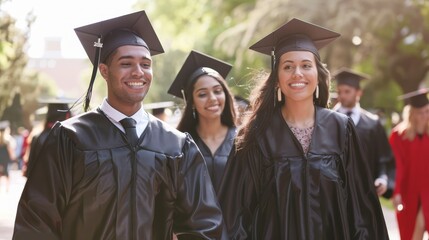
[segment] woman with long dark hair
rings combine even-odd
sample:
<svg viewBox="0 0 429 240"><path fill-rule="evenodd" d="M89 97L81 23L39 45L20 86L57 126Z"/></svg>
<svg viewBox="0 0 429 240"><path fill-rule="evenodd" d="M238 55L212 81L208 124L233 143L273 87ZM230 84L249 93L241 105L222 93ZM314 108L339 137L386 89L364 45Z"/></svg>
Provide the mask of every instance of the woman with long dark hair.
<svg viewBox="0 0 429 240"><path fill-rule="evenodd" d="M202 53L195 51L191 51L168 92L176 97L183 98L185 102L185 106L182 117L177 127L178 131L189 132L197 144L206 161L210 176L215 190L217 190L221 182L225 166L232 148L236 134L236 114L234 104L234 99L229 89L225 79L232 67L227 63Z"/></svg>
<svg viewBox="0 0 429 240"><path fill-rule="evenodd" d="M338 37L337 33L298 19L293 19L274 32L253 45L251 49L272 56L272 72L265 80L259 79L261 86L254 90L252 106L253 112L237 136L237 152L228 163L219 194L219 198L230 239L321 239L325 240L370 239L388 239L387 231L379 202L360 148L352 120L343 115L327 109L329 97L329 88L330 74L322 62L318 50Z"/></svg>

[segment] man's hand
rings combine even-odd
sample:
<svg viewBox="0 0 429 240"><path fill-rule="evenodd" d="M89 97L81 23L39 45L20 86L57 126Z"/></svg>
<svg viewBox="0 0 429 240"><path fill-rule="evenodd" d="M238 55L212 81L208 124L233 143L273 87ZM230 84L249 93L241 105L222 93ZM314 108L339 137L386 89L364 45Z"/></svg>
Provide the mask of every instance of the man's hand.
<svg viewBox="0 0 429 240"><path fill-rule="evenodd" d="M387 190L387 179L383 177L379 177L381 178L377 178L374 182L374 183L376 190L378 196L380 196L384 194Z"/></svg>

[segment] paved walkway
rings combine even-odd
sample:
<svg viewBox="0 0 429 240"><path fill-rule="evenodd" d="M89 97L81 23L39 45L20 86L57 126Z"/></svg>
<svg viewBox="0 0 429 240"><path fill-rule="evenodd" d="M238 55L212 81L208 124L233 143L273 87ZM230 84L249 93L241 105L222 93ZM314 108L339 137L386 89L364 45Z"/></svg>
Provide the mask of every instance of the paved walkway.
<svg viewBox="0 0 429 240"><path fill-rule="evenodd" d="M4 186L4 178L1 179L0 184L0 240L10 240L12 237L13 228L16 212L17 204L19 199L26 180L26 178L22 176L20 171L16 170L10 170L10 188L8 192L5 191ZM391 240L400 240L399 235L398 229L394 212L386 208L383 208L387 226L388 226L389 235Z"/></svg>
<svg viewBox="0 0 429 240"><path fill-rule="evenodd" d="M11 240L12 238L13 227L16 213L17 205L22 191L26 180L26 178L22 176L21 171L17 170L10 170L9 173L10 184L9 185L9 190L7 193L5 187L6 185L4 176L1 178L0 185L0 240Z"/></svg>

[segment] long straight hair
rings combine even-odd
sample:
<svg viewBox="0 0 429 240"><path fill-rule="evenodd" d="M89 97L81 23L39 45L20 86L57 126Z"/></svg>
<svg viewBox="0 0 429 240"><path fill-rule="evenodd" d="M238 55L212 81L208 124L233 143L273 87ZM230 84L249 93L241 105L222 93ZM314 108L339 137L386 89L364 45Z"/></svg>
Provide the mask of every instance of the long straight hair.
<svg viewBox="0 0 429 240"><path fill-rule="evenodd" d="M236 138L237 150L242 149L246 149L252 146L253 142L263 133L271 122L272 117L276 109L281 107L284 103L285 99L283 96L282 101L277 102L276 93L276 87L279 80L278 77L278 64L276 64L273 70L266 79L255 79L255 81L260 83L252 92L251 96L255 96L251 100L251 104L253 111L245 121ZM313 95L313 100L315 105L320 107L327 108L329 103L329 97L330 75L329 71L326 67L316 55L314 55L318 74L319 97L315 98L315 92Z"/></svg>

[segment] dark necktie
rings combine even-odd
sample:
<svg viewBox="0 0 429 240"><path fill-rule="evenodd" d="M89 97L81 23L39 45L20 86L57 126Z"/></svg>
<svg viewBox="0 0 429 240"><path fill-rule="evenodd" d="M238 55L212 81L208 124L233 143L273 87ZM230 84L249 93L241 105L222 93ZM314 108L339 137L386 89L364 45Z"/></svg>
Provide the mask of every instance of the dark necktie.
<svg viewBox="0 0 429 240"><path fill-rule="evenodd" d="M120 121L121 124L124 128L128 139L130 143L134 146L137 144L138 138L136 131L136 121L132 118L125 118Z"/></svg>
<svg viewBox="0 0 429 240"><path fill-rule="evenodd" d="M349 118L351 116L353 112L351 111L347 111L346 114Z"/></svg>

